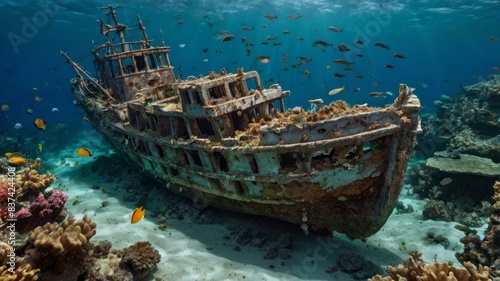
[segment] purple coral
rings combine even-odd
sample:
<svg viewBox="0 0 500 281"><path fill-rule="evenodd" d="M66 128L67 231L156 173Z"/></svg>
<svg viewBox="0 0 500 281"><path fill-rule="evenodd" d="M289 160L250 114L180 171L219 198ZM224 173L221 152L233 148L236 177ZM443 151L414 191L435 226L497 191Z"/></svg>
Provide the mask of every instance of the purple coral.
<svg viewBox="0 0 500 281"><path fill-rule="evenodd" d="M26 208L19 210L16 214L17 221L16 230L21 233L25 233L32 230L38 226L41 226L50 222L59 221L65 217L67 213L64 207L66 201L69 198L59 190L53 191L47 200L42 194Z"/></svg>

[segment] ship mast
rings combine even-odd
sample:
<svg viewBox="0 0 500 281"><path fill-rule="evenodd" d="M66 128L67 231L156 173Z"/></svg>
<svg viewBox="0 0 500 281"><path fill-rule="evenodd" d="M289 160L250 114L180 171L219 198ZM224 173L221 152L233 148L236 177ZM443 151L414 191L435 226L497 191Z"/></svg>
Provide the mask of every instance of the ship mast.
<svg viewBox="0 0 500 281"><path fill-rule="evenodd" d="M146 29L146 28L143 24L142 20L139 15L137 15L138 25L139 29L140 29L144 39L144 46L145 48L149 48L152 46L148 43L150 43L150 40L149 40L147 35L145 31Z"/></svg>
<svg viewBox="0 0 500 281"><path fill-rule="evenodd" d="M130 51L128 45L125 41L124 32L127 28L127 26L118 22L116 15L115 9L117 8L110 5L109 5L105 7L102 7L102 9L109 9L109 12L104 13L109 16L113 19L114 25L114 26L107 24L101 19L100 18L101 28L101 33L106 36L107 36L109 42L112 46L114 45L112 41L112 39L110 35L111 32L116 32L119 38L121 47L121 52L125 52ZM117 50L113 48L113 50L116 54Z"/></svg>

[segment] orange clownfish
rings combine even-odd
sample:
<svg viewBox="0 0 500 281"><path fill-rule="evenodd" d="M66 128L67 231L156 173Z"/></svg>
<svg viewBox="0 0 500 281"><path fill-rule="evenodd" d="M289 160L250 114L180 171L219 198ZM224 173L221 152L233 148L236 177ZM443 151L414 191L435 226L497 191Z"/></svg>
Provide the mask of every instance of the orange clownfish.
<svg viewBox="0 0 500 281"><path fill-rule="evenodd" d="M34 121L35 126L39 129L44 130L46 129L46 126L45 121L39 118Z"/></svg>
<svg viewBox="0 0 500 281"><path fill-rule="evenodd" d="M142 206L137 208L133 211L131 218L131 224L134 224L138 222L144 218L145 214L145 208Z"/></svg>
<svg viewBox="0 0 500 281"><path fill-rule="evenodd" d="M92 154L90 150L86 148L82 147L80 148L78 148L75 153L80 156L87 157L93 156L92 155Z"/></svg>

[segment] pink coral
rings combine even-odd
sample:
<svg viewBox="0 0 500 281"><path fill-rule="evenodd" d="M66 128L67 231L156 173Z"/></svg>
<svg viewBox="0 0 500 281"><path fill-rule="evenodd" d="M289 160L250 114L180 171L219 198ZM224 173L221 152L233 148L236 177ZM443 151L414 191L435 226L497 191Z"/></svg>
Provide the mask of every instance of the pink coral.
<svg viewBox="0 0 500 281"><path fill-rule="evenodd" d="M10 195L9 194L9 189L10 187L7 181L2 178L0 178L0 221L6 218L7 218L7 213L8 215L7 208L8 198L12 196ZM15 198L15 193L14 196Z"/></svg>
<svg viewBox="0 0 500 281"><path fill-rule="evenodd" d="M59 221L65 217L67 213L64 207L64 205L68 197L59 190L53 191L48 199L41 195L26 208L19 210L16 214L17 221L16 230L22 233L28 232L38 226L40 226L50 222Z"/></svg>

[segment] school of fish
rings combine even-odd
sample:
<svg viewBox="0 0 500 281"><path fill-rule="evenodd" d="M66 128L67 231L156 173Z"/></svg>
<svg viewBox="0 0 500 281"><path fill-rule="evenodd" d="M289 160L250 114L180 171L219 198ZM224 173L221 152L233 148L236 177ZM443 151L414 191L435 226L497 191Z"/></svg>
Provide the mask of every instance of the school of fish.
<svg viewBox="0 0 500 281"><path fill-rule="evenodd" d="M283 72L293 69L298 69L297 73L310 78L316 75L322 75L331 72L330 81L321 85L326 88L330 84L339 86L328 91L328 95L335 95L346 90L356 93L361 92L361 88L354 85L352 87L342 86L339 79L349 76L358 79L362 79L367 76L374 76L377 67L369 67L375 69L363 74L363 65L371 64L370 60L365 60L363 52L372 46L381 50L378 54L387 58L387 63L380 65L380 69L394 69L400 64L400 60L408 59L403 53L383 53L392 50L391 46L385 42L377 41L366 42L358 39L346 43L342 34L348 33L349 29L335 25L335 20L331 20L331 24L323 26L325 32L318 32L319 26L315 31L315 36L302 36L289 27L295 24L299 26L308 20L300 14L281 15L270 13L265 13L260 25L255 26L243 24L226 29L216 29L220 26L225 26L224 20L219 17L213 20L207 15L203 17L207 22L208 27L218 41L223 44L234 44L232 50L244 49L244 54L254 58L254 62L258 65L267 65L272 62L281 63ZM304 41L310 40L309 48L317 49L324 53L325 61L313 63L320 64L327 62L323 72L319 73L311 67L307 67L307 64L313 64L312 58L304 56L291 54ZM211 50L207 47L200 50L205 53L223 54L220 49ZM279 46L290 46L291 39L295 41L296 48L284 48ZM255 30L269 31L268 35L258 38L260 33ZM263 82L272 84L276 79L271 77ZM384 95L367 95L371 97L380 97ZM289 29L279 28L285 24ZM372 83L374 87L378 86L379 82ZM301 51L308 46L300 47ZM242 48L236 44L244 44ZM182 71L178 78L182 78ZM202 61L207 62L208 58Z"/></svg>

